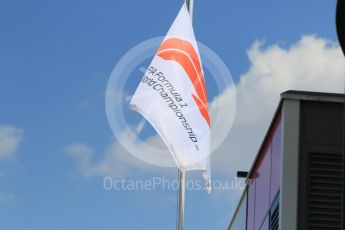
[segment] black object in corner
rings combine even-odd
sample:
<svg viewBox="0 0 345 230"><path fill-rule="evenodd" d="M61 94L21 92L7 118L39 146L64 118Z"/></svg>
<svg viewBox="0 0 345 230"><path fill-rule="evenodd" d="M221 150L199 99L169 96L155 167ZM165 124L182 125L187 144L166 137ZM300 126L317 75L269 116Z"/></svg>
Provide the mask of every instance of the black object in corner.
<svg viewBox="0 0 345 230"><path fill-rule="evenodd" d="M338 38L344 54L345 54L345 4L345 0L338 0L336 14L336 26L337 30Z"/></svg>

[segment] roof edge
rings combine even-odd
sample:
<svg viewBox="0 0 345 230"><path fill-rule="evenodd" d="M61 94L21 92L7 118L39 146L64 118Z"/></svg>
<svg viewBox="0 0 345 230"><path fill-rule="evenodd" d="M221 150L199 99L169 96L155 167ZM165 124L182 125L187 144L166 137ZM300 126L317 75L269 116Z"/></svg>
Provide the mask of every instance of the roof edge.
<svg viewBox="0 0 345 230"><path fill-rule="evenodd" d="M318 101L327 102L344 103L345 99L345 95L344 94L336 93L320 92L302 91L294 90L290 90L282 93L281 94L281 99L299 100L310 101Z"/></svg>

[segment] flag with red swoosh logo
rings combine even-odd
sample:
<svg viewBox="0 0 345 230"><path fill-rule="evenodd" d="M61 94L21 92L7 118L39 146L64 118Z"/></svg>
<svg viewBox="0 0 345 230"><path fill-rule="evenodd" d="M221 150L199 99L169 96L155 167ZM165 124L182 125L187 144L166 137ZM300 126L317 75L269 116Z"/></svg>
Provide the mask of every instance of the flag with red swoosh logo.
<svg viewBox="0 0 345 230"><path fill-rule="evenodd" d="M130 103L130 107L144 116L162 138L170 151L179 169L183 171L198 170L202 170L206 183L206 189L210 192L210 129L211 121L208 110L208 105L206 85L198 48L193 29L191 19L185 4L184 4L162 43L156 53L150 65L146 71Z"/></svg>

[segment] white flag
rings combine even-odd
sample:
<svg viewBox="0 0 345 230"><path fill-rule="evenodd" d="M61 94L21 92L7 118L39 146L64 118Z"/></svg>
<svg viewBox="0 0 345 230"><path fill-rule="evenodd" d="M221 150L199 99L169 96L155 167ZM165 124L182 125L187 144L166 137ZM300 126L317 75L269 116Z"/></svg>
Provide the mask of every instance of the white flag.
<svg viewBox="0 0 345 230"><path fill-rule="evenodd" d="M142 79L130 103L131 108L144 116L159 134L167 146L180 170L182 171L199 170L204 170L203 175L206 181L206 189L210 192L210 118L208 112L207 92L199 53L190 17L185 3L156 53L150 65Z"/></svg>

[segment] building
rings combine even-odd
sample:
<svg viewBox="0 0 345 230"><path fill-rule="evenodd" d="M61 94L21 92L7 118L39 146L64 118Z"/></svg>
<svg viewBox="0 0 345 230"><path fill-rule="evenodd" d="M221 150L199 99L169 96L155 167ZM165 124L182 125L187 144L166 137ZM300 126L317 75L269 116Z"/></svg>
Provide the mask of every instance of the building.
<svg viewBox="0 0 345 230"><path fill-rule="evenodd" d="M344 180L343 173L344 164L343 157L343 144L344 94L319 93L296 91L288 91L281 94L281 99L280 103L254 162L249 172L238 173L238 176L246 175L247 185L236 210L232 218L228 229L233 230L302 230L306 229L329 230L345 230L343 210L343 184Z"/></svg>

